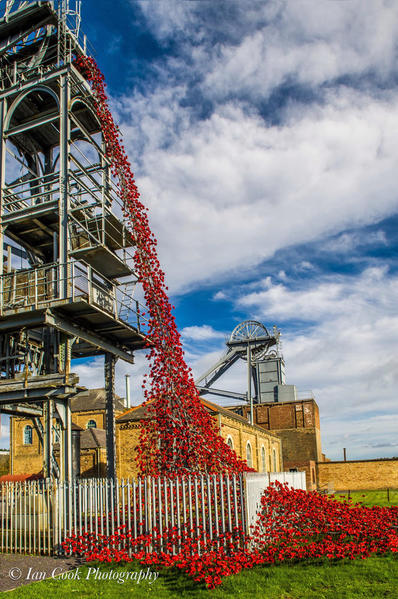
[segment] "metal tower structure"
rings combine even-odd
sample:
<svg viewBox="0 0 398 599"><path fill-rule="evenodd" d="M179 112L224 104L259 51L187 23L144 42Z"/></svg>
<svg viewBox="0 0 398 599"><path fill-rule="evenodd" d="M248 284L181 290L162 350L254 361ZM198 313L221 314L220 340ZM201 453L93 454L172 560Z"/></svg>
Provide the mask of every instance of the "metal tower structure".
<svg viewBox="0 0 398 599"><path fill-rule="evenodd" d="M279 341L280 333L275 326L271 334L261 322L247 320L236 326L227 342L227 352L217 363L195 381L198 390L201 395L208 393L229 398L247 401L250 406L250 417L253 424L253 403L263 403L268 400L267 395L272 391L272 401L274 401L274 386L284 385L284 362L279 353ZM247 393L244 394L212 388L212 385L232 366L240 359L247 362ZM254 387L254 394L251 392Z"/></svg>
<svg viewBox="0 0 398 599"><path fill-rule="evenodd" d="M73 65L75 57L85 53L86 40L80 36L80 1L72 9L68 0L58 2L38 1L30 2L7 0L0 27L0 410L6 414L28 416L32 419L43 445L44 475L68 480L72 479L71 422L70 399L78 388L78 376L71 372L72 359L105 355L105 384L107 400L107 434L108 476L115 477L114 394L115 361L119 358L133 364L135 350L143 348L147 341L137 302L133 297L137 278L133 270L132 239L123 215L123 206L114 182L90 87ZM60 463L54 458L53 446L54 440L60 443Z"/></svg>

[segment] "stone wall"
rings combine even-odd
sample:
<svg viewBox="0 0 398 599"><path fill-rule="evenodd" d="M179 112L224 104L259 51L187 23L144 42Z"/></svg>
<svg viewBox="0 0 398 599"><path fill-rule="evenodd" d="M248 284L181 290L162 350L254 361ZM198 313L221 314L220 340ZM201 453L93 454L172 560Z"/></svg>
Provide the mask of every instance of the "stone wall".
<svg viewBox="0 0 398 599"><path fill-rule="evenodd" d="M398 458L387 459L337 462L323 462L317 464L318 480L318 485L320 489L327 488L328 485L336 491L343 490L360 490L375 489L398 488Z"/></svg>

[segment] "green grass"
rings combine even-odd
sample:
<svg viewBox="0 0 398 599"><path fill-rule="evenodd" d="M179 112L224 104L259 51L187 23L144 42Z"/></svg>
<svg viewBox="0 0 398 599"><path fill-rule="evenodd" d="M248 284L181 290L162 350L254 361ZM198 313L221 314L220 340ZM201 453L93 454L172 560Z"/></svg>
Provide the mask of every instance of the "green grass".
<svg viewBox="0 0 398 599"><path fill-rule="evenodd" d="M1 595L10 599L60 599L64 597L113 599L127 597L143 599L153 598L158 599L207 598L220 599L241 597L255 599L398 599L398 556L388 554L380 556L373 556L364 560L287 564L257 567L224 579L221 587L211 591L176 569L163 569L159 571L159 577L151 584L142 580L139 585L133 580L121 584L115 581L95 580L92 573L88 580L89 567L98 567L100 572L131 572L146 571L147 567L136 564L91 564L80 567L80 580L64 580L57 578L31 584ZM388 505L385 491L352 492L353 501L361 501L366 505ZM398 503L398 492L389 496L391 501Z"/></svg>
<svg viewBox="0 0 398 599"><path fill-rule="evenodd" d="M389 502L388 499L387 490L352 491L349 493L353 504L360 502L365 506L370 507L374 505L387 506L398 505L398 489L389 490ZM348 498L348 493L344 493L336 491L335 496L337 498ZM397 596L398 598L398 591Z"/></svg>
<svg viewBox="0 0 398 599"><path fill-rule="evenodd" d="M250 597L250 599L291 599L396 599L398 592L398 560L391 555L371 557L365 560L287 565L257 567L225 579L222 586L212 591L207 590L203 585L198 585L187 576L173 569L161 570L158 579L151 585L146 582L137 583L130 581L120 584L114 581L104 581L86 580L88 566L80 567L81 581L72 581L56 579L32 584L7 593L8 599L33 599L71 597L94 598L99 597L105 599L129 597L135 598L178 599L187 597L219 599L241 597ZM140 570L139 566L130 564L117 566L100 564L100 572Z"/></svg>

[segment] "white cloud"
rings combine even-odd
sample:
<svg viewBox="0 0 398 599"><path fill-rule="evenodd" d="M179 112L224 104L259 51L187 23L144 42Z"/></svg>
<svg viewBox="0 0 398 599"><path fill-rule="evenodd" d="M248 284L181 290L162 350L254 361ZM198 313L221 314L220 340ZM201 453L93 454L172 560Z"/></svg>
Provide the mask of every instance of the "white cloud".
<svg viewBox="0 0 398 599"><path fill-rule="evenodd" d="M240 276L243 269L252 269L279 249L314 240L346 228L373 223L394 213L398 206L396 191L397 175L394 157L398 151L398 101L377 101L348 90L336 94L330 93L327 104L315 109L311 106L291 114L290 120L282 126L266 127L261 117L246 114L239 108L227 106L204 121L183 125L177 138L165 147L156 146L157 131L146 132L150 139L140 160L141 166L137 179L145 203L149 205L151 223L158 238L161 261L167 273L167 280L172 291L187 289L193 284L219 276ZM135 143L129 128L125 129L127 145L134 151ZM177 105L165 109L171 114L178 111ZM136 109L132 100L130 114Z"/></svg>
<svg viewBox="0 0 398 599"><path fill-rule="evenodd" d="M224 338L225 337L224 333L214 330L211 326L207 325L203 325L201 326L192 326L186 327L181 330L181 335L184 340L201 341Z"/></svg>
<svg viewBox="0 0 398 599"><path fill-rule="evenodd" d="M185 291L205 280L223 287L212 298L229 300L235 296L224 280L253 277L257 266L277 251L313 241L322 241L321 253L346 254L365 246L387 245L383 230L369 235L345 232L379 221L397 212L398 103L396 93L398 22L398 4L387 0L376 0L365 10L361 1L337 2L322 0L223 2L194 1L144 2L139 4L159 44L177 43L180 52L155 64L157 79L141 93L126 94L116 105L144 202L149 205L151 222L159 241L160 257L173 293ZM303 389L314 388L320 405L325 449L334 458L347 445L350 455L375 457L376 445L393 446L396 405L397 278L379 267L364 271L359 277L336 276L306 283L307 287L290 288L281 276L277 285L269 276L248 290L237 307L255 318L275 322L309 320L308 328L283 337L288 379ZM197 375L217 360L218 353L199 354L197 348L189 349L188 357ZM291 265L293 273L316 273L316 262L300 259ZM241 390L242 374L230 374L228 387ZM298 101L297 88L304 92L304 100Z"/></svg>
<svg viewBox="0 0 398 599"><path fill-rule="evenodd" d="M213 300L217 301L220 300L225 300L227 297L225 293L226 292L219 290L221 291L216 292L213 297Z"/></svg>
<svg viewBox="0 0 398 599"><path fill-rule="evenodd" d="M160 255L171 291L181 291L216 277L239 277L282 248L318 239L357 226L374 223L394 213L398 207L395 157L398 151L398 100L389 88L395 79L398 32L398 4L385 0L376 0L365 11L360 0L345 2L298 0L293 2L231 1L156 2L144 0L138 3L152 33L165 48L171 39L177 50L150 64L157 77L146 81L142 92L127 93L114 103L144 201L149 206L151 223L159 242ZM305 86L315 97L300 104L293 92L285 107L274 106L271 111L278 114L278 125L271 126L273 114L260 116L262 105L282 83Z"/></svg>
<svg viewBox="0 0 398 599"><path fill-rule="evenodd" d="M242 296L239 301L258 319L275 322L309 320L308 326L300 325L300 332L283 337L283 350L287 367L287 382L297 385L299 389L312 389L320 406L324 448L331 457L337 457L338 447L347 446L343 442L343 434L350 434L352 457L375 457L387 452L377 451L370 443L396 444L396 391L398 383L398 359L396 355L396 346L398 335L398 319L396 307L396 300L398 289L398 277L389 275L385 268L369 268L359 276L335 276L319 282L314 280L304 288L292 289L280 284L274 285L267 290ZM389 454L394 455L393 444Z"/></svg>
<svg viewBox="0 0 398 599"><path fill-rule="evenodd" d="M115 377L115 393L121 397L125 398L126 394L125 374L130 374L130 395L132 405L139 405L143 400L143 391L142 387L144 374L148 372L148 362L143 352L135 352L135 363L132 365L120 360L116 362ZM76 373L80 377L79 384L88 388L100 388L104 387L104 361L102 357L99 357L79 365L72 364L72 371Z"/></svg>
<svg viewBox="0 0 398 599"><path fill-rule="evenodd" d="M205 79L207 91L219 100L226 96L235 88L257 97L266 97L280 85L293 82L308 86L318 86L343 76L359 76L374 71L381 80L385 80L395 71L398 25L398 9L397 4L382 0L376 1L365 10L361 1L338 2L302 0L280 4L280 10L264 26L243 36L241 42L236 45L221 46Z"/></svg>
<svg viewBox="0 0 398 599"><path fill-rule="evenodd" d="M334 253L345 254L363 246L384 246L388 245L387 239L384 231L380 230L372 232L359 232L343 233L337 237L328 240L320 247L321 251Z"/></svg>

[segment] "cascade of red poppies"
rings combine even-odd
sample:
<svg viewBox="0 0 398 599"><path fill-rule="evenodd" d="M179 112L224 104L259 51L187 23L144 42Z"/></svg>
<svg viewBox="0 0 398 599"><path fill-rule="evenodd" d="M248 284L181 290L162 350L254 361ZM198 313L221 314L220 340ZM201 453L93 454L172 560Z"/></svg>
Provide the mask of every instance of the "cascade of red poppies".
<svg viewBox="0 0 398 599"><path fill-rule="evenodd" d="M156 247L157 242L149 226L147 210L141 201L131 168L118 128L115 124L108 105L104 77L93 58L83 56L76 59L75 66L90 84L93 92L96 112L101 125L106 147L106 155L110 162L113 175L118 182L118 191L124 207L124 215L128 220L135 248L134 258L135 268L143 288L149 317L148 334L151 344L147 355L150 362L149 377L144 386L144 394L147 405L147 417L142 423L137 460L142 474L180 474L194 471L219 472L238 472L250 469L226 444L219 435L214 421L200 401L191 372L185 363L182 346L165 285L165 276L158 259Z"/></svg>
<svg viewBox="0 0 398 599"><path fill-rule="evenodd" d="M109 527L113 534L99 534L90 529L79 535L73 534L64 540L63 545L68 554L85 556L87 561L97 560L106 562L137 561L142 564L158 567L177 567L199 582L205 582L208 587L213 588L222 583L222 578L256 566L302 561L352 559L363 559L373 554L398 553L398 506L384 507L375 506L370 508L313 492L292 489L277 482L265 489L260 501L257 518L248 535L239 527L223 533L221 526L210 536L211 509L200 525L192 529L188 522L180 521L180 525L159 529L155 526L151 532L138 535L125 524L119 525L119 515L113 526ZM107 530L104 520L110 515L100 515L97 525L98 530ZM174 513L178 512L176 497L174 493ZM138 496L135 505L139 504Z"/></svg>

